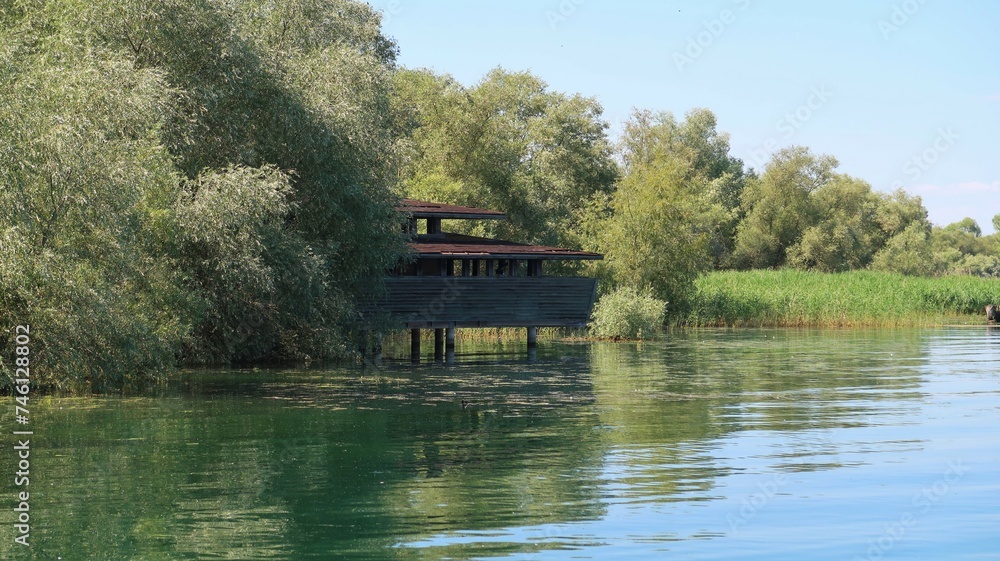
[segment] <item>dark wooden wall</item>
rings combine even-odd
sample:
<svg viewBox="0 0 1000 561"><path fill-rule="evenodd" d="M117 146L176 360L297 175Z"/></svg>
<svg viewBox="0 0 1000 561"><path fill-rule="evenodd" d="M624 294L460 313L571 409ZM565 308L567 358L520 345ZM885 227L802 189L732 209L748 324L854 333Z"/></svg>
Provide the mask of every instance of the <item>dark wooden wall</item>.
<svg viewBox="0 0 1000 561"><path fill-rule="evenodd" d="M361 306L362 310L376 309L390 313L405 328L493 327L584 327L588 321L596 295L597 279L574 277L391 277L386 280L387 293L376 303Z"/></svg>

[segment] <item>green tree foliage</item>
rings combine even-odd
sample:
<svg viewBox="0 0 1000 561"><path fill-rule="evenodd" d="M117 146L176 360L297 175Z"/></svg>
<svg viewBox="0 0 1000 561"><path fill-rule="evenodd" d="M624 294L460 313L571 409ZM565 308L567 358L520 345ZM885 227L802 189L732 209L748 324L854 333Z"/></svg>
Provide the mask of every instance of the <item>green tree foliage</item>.
<svg viewBox="0 0 1000 561"><path fill-rule="evenodd" d="M285 227L285 219L295 206L288 202L292 181L290 176L273 167L261 168L232 168L204 173L195 180L186 182L177 209L181 268L190 275L188 283L203 304L202 319L184 348L190 360L212 363L272 356L276 358L311 358L310 353L331 353L339 348L337 334L324 320L326 270L322 255L314 255L301 236Z"/></svg>
<svg viewBox="0 0 1000 561"><path fill-rule="evenodd" d="M394 69L395 45L379 32L379 15L366 5L348 0L244 0L237 2L192 2L177 0L152 5L139 1L106 0L86 3L97 35L111 46L134 57L136 64L158 68L181 90L178 115L169 121L163 136L181 171L192 180L204 170L223 169L233 165L255 167L272 165L295 175L290 197L301 204L289 221L317 250L330 256L328 265L340 284L351 283L353 290L367 283L367 279L391 264L399 247L391 233L398 230L388 188L397 173L397 136L390 108L391 75Z"/></svg>
<svg viewBox="0 0 1000 561"><path fill-rule="evenodd" d="M512 220L447 225L454 230L517 241L593 249L607 254L605 263L567 266L555 272L594 266L609 286L649 292L673 311L683 309L697 276L711 268L795 268L830 271L870 268L912 274L1000 275L1000 233L985 237L972 219L932 230L920 199L901 192L876 194L866 182L836 172L837 160L795 146L777 152L760 177L744 171L710 110L695 109L679 120L667 112L635 111L614 147L597 100L553 91L532 73L494 70L472 87L429 71L396 68L396 44L381 33L379 13L356 0L21 0L0 3L0 325L31 324L36 358L46 365L36 382L56 388L104 391L141 386L180 361L206 363L334 356L343 353L357 321L353 303L379 288L379 278L406 250L394 203L399 195L503 210Z"/></svg>
<svg viewBox="0 0 1000 561"><path fill-rule="evenodd" d="M635 288L650 287L655 297L668 302L674 308L685 301L698 274L709 269L711 265L709 250L709 227L702 202L683 181L684 169L675 162L668 161L632 170L624 179L610 201L610 212L600 224L596 246L605 254L606 266L612 274L614 283Z"/></svg>
<svg viewBox="0 0 1000 561"><path fill-rule="evenodd" d="M783 265L786 261L788 250L798 243L804 231L817 222L819 212L811 196L813 192L830 182L834 177L834 170L839 163L831 156L815 156L805 147L791 147L776 153L759 178L749 181L742 194L741 203L746 216L737 229L733 263L740 268L771 268Z"/></svg>
<svg viewBox="0 0 1000 561"><path fill-rule="evenodd" d="M627 173L634 169L649 165L667 158L675 159L686 168L684 180L712 215L709 242L714 265L719 266L726 262L733 249L733 238L736 225L742 218L740 203L741 194L748 177L744 171L742 161L730 155L729 134L717 132L717 118L708 109L695 109L688 112L680 123L670 112L635 111L626 125L619 148Z"/></svg>
<svg viewBox="0 0 1000 561"><path fill-rule="evenodd" d="M324 357L344 351L346 332L354 322L352 303L377 280L403 249L391 189L398 172L398 120L390 108L395 45L379 32L379 15L368 6L351 0L215 1L60 0L6 4L0 10L0 283L0 320L6 328L16 323L31 323L38 360L47 365L37 382L54 387L103 391L144 384L182 359L214 362L289 357Z"/></svg>
<svg viewBox="0 0 1000 561"><path fill-rule="evenodd" d="M817 215L817 222L804 230L799 241L788 250L788 264L798 268L834 272L859 269L867 266L884 237L877 220L881 197L873 192L868 184L860 180L838 174L828 183L815 190L809 197Z"/></svg>
<svg viewBox="0 0 1000 561"><path fill-rule="evenodd" d="M0 240L0 277L4 286L0 318L5 330L16 324L31 324L37 364L35 383L65 388L103 389L135 385L146 371L159 371L174 362L174 350L191 321L182 315L188 301L177 285L177 273L149 252L158 246L157 217L169 211L170 195L177 182L169 153L157 139L173 93L160 71L137 68L133 61L114 53L84 49L70 38L38 37L31 32L41 23L33 11L5 18L0 80Z"/></svg>
<svg viewBox="0 0 1000 561"><path fill-rule="evenodd" d="M900 190L887 194L874 192L869 184L861 180L836 172L837 161L829 156L815 156L805 147L793 147L777 152L760 178L751 180L744 191L743 202L746 218L738 225L733 263L737 268L775 268L789 266L801 269L834 272L862 269L871 266L888 271L925 271L925 267L914 263L926 257L925 238L930 229L926 211L919 197L910 196Z"/></svg>
<svg viewBox="0 0 1000 561"><path fill-rule="evenodd" d="M923 205L920 196L911 196L902 189L898 189L892 193L883 195L876 213L876 221L888 240L908 229L912 224L917 223L929 232L931 226L926 209Z"/></svg>
<svg viewBox="0 0 1000 561"><path fill-rule="evenodd" d="M871 268L878 271L883 271L915 276L926 276L932 274L935 266L931 249L929 228L927 224L915 220L901 232L890 238L887 242L874 256L871 264Z"/></svg>
<svg viewBox="0 0 1000 561"><path fill-rule="evenodd" d="M554 92L540 79L527 72L516 73L496 68L474 87L466 87L447 77L424 70L404 70L396 76L401 125L409 130L409 162L404 173L404 193L414 198L497 209L509 214L510 221L488 221L476 224L450 224L449 229L481 235L549 245L578 246L571 233L576 228L578 211L594 193L610 193L618 172L606 134L607 124L601 119L602 109L594 99Z"/></svg>
<svg viewBox="0 0 1000 561"><path fill-rule="evenodd" d="M971 275L985 277L1000 277L1000 233L982 237L982 232L976 221L970 218L965 218L957 222L943 227L936 227L932 230L930 238L935 268L939 274Z"/></svg>
<svg viewBox="0 0 1000 561"><path fill-rule="evenodd" d="M584 228L592 248L604 253L607 261L601 265L611 283L638 289L649 288L655 297L668 303L672 310L683 307L698 274L711 268L713 263L712 242L719 231L719 223L728 219L727 210L712 187L740 164L727 156L727 141L714 134L714 118L710 113L698 111L687 116L692 122L677 123L672 115L637 112L626 126L622 142L626 173L602 208L600 198L590 206Z"/></svg>

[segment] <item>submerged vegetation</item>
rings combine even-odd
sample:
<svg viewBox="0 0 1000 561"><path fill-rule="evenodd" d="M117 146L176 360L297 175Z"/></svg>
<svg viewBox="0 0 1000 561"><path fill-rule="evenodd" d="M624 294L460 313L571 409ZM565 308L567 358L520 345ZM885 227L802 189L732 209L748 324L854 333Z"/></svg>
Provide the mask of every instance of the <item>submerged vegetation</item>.
<svg viewBox="0 0 1000 561"><path fill-rule="evenodd" d="M180 364L320 360L351 355L363 328L354 306L406 252L395 203L402 195L505 211L511 220L449 226L469 233L601 252L606 261L553 264L546 274L588 274L602 279L595 333L614 337L646 334L651 322L696 325L919 322L935 316L968 313L996 295L994 285L972 277L1000 277L1000 233L985 237L972 219L934 228L919 197L875 191L867 182L838 172L836 159L794 146L781 149L758 171L730 154L729 139L708 109L693 109L680 119L668 112L636 110L614 141L595 98L553 91L538 75L497 68L472 86L429 70L398 68L396 44L382 33L380 13L356 0L172 0L152 4L135 0L0 2L0 325L9 334L15 325L31 325L35 386L79 392L102 392L149 386ZM11 388L10 360L1 360L0 391ZM712 272L780 268L780 272ZM667 303L655 311L645 298Z"/></svg>

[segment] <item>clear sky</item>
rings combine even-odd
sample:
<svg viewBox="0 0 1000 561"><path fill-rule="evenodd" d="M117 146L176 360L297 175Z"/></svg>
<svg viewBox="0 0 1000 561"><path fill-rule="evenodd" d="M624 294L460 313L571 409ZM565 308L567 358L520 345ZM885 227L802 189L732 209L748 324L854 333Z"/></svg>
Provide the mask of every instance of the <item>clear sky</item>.
<svg viewBox="0 0 1000 561"><path fill-rule="evenodd" d="M839 159L841 171L864 179L883 192L899 187L922 197L934 223L942 226L968 216L976 219L985 234L993 231L992 219L1000 210L1000 1L888 0L662 0L372 0L372 5L384 12L384 31L398 41L402 66L431 68L472 86L494 67L532 71L554 90L595 97L603 106L614 139L633 108L671 111L679 117L694 107L706 107L718 116L719 130L730 133L733 154L759 170L776 148L798 144Z"/></svg>

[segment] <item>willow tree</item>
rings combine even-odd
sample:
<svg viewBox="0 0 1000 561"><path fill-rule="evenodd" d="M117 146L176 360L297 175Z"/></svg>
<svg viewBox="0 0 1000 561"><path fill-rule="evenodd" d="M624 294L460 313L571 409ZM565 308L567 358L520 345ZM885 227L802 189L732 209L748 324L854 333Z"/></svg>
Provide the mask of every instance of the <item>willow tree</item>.
<svg viewBox="0 0 1000 561"><path fill-rule="evenodd" d="M743 175L741 162L729 156L727 138L714 132L714 117L710 112L698 110L688 114L686 121L679 123L668 113L636 112L626 125L621 143L624 174L611 197L593 200L584 228L589 248L605 253L606 261L598 266L606 281L605 286L616 285L648 292L666 304L671 312L683 309L699 274L710 269L717 254L713 249L722 225L731 217L717 187Z"/></svg>
<svg viewBox="0 0 1000 561"><path fill-rule="evenodd" d="M737 228L733 261L736 266L742 268L769 268L783 266L786 262L788 250L799 242L804 231L818 221L819 211L811 194L833 180L838 161L830 156L817 156L811 153L808 148L796 146L784 149L775 154L760 177L749 182L741 195L741 202L745 216Z"/></svg>
<svg viewBox="0 0 1000 561"><path fill-rule="evenodd" d="M541 244L575 246L579 243L571 234L576 228L578 212L594 193L610 193L618 172L606 134L608 125L602 118L602 108L594 99L552 91L541 79L529 73L494 69L475 86L467 87L449 77L422 70L404 70L397 75L398 105L404 126L408 129L408 162L404 172L403 187L408 196L502 210L510 216L509 222L492 221L474 225L471 233Z"/></svg>
<svg viewBox="0 0 1000 561"><path fill-rule="evenodd" d="M635 111L625 125L619 147L626 174L647 168L665 160L673 161L683 168L681 180L687 185L692 196L697 197L704 213L711 214L702 217L702 226L709 235L709 247L713 266L718 267L728 263L734 244L735 228L743 216L740 198L747 181L753 176L744 171L743 162L730 154L729 134L717 130L717 118L709 109L697 108L687 112L682 120L678 120L671 112Z"/></svg>
<svg viewBox="0 0 1000 561"><path fill-rule="evenodd" d="M937 273L968 275L987 277L1000 277L1000 233L983 237L981 228L974 219L967 217L959 221L943 227L935 227L930 232L930 242L933 255L934 268Z"/></svg>
<svg viewBox="0 0 1000 561"><path fill-rule="evenodd" d="M5 13L0 40L0 214L0 318L6 333L16 324L31 325L35 384L98 390L138 384L145 374L161 371L174 363L174 352L190 326L190 306L175 270L153 253L159 244L153 226L161 213L169 213L178 181L170 153L159 140L175 92L159 70L139 67L125 55L106 49L91 48L51 11L35 7Z"/></svg>
<svg viewBox="0 0 1000 561"><path fill-rule="evenodd" d="M39 360L46 361L49 385L101 390L141 384L180 360L215 362L277 358L327 357L344 351L354 321L353 301L372 286L403 249L391 192L397 172L397 133L389 99L396 46L379 31L379 14L366 5L348 0L216 1L57 0L3 4L0 8L0 289L0 320L7 329L14 323L32 323Z"/></svg>

